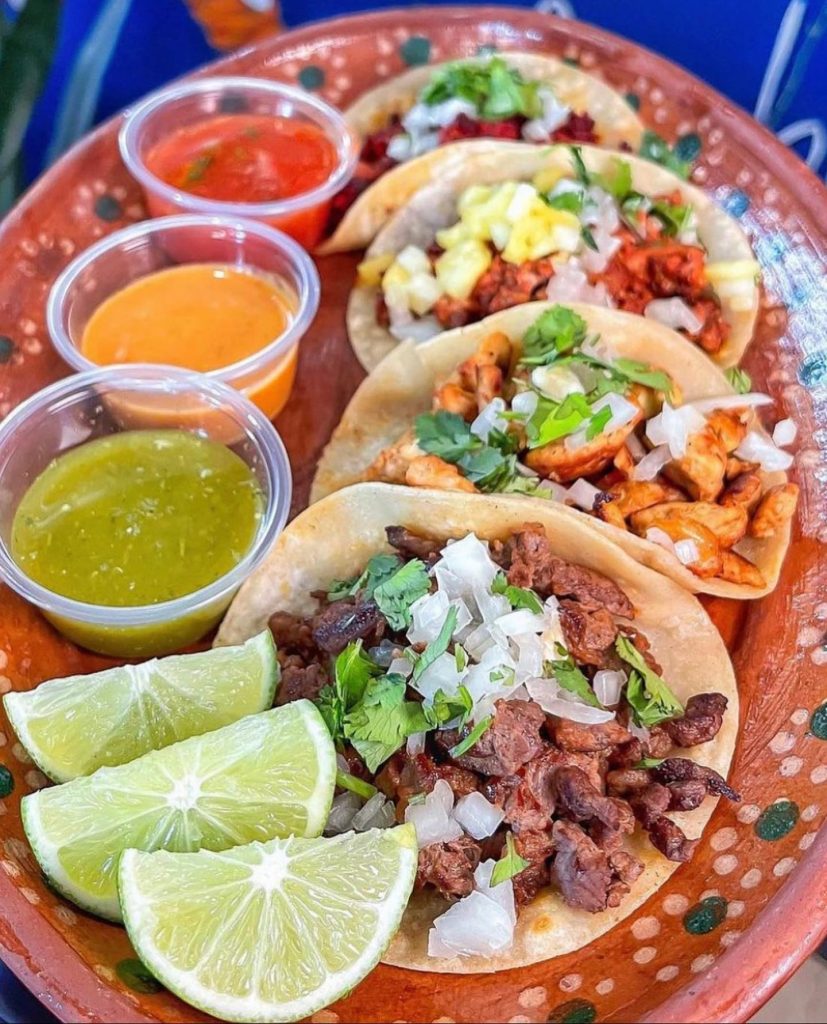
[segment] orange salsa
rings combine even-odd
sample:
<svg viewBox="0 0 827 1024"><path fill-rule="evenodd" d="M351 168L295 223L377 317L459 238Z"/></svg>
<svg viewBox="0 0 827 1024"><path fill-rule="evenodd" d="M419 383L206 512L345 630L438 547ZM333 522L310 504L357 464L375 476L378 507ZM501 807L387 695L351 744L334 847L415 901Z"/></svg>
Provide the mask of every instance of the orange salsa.
<svg viewBox="0 0 827 1024"><path fill-rule="evenodd" d="M83 332L79 350L91 361L101 365L138 362L164 363L202 372L222 369L260 351L287 330L295 310L297 297L277 278L224 264L204 263L175 266L142 277L110 296L94 311ZM255 375L235 383L271 417L285 405L295 374L297 345Z"/></svg>
<svg viewBox="0 0 827 1024"><path fill-rule="evenodd" d="M312 123L274 116L247 114L221 114L199 123L181 127L156 143L145 156L145 164L152 173L172 187L208 199L227 202L262 203L288 199L310 191L323 184L337 168L339 159L335 146L321 129ZM272 223L309 245L308 234L315 231L317 222L323 225L329 203L273 219Z"/></svg>

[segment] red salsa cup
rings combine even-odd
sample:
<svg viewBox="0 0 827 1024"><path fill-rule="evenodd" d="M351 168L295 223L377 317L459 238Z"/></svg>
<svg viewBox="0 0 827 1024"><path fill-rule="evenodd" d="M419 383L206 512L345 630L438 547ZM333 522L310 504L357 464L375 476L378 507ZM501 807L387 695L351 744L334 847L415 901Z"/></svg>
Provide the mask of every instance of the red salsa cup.
<svg viewBox="0 0 827 1024"><path fill-rule="evenodd" d="M261 79L242 77L215 77L176 84L150 95L127 113L119 135L120 152L129 171L142 186L151 216L190 213L243 217L264 222L292 236L306 248L311 248L322 238L332 198L352 176L358 154L356 142L340 113L318 98L293 87Z"/></svg>

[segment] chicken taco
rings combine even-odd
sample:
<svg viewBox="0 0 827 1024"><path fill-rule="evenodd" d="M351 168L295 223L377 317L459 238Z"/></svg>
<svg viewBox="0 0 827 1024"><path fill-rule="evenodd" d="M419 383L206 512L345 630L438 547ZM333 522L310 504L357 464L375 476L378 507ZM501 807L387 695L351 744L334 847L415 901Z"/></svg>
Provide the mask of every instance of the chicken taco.
<svg viewBox="0 0 827 1024"><path fill-rule="evenodd" d="M690 590L737 598L761 597L775 586L787 547L799 488L785 477L793 457L781 447L795 440L795 427L789 419L774 424L771 440L758 417L773 405L768 395L752 392L748 376L740 370L724 374L682 336L653 320L592 306L533 303L513 308L421 344L400 343L367 378L355 394L320 462L312 494L313 499L362 479L468 492L511 492L572 504L593 516L597 525L641 562L669 575Z"/></svg>
<svg viewBox="0 0 827 1024"><path fill-rule="evenodd" d="M530 509L515 496L482 497L368 484L344 490L310 507L291 524L232 604L215 642L233 644L269 626L277 643L282 673L278 701L315 700L339 747L340 769L328 834L413 822L419 846L418 886L385 962L415 969L457 973L500 970L536 962L583 947L642 904L693 851L718 798L739 799L725 780L733 755L738 717L737 690L725 646L698 601L672 581L641 566L575 512L548 503Z"/></svg>
<svg viewBox="0 0 827 1024"><path fill-rule="evenodd" d="M635 313L677 329L722 367L736 365L750 340L758 308L758 265L738 223L702 192L663 167L639 158L584 146L532 147L503 143L443 171L440 181L420 190L377 235L361 265L346 315L351 342L364 367L371 369L400 340L422 341L441 331L473 323L494 312L533 300L592 303Z"/></svg>
<svg viewBox="0 0 827 1024"><path fill-rule="evenodd" d="M416 68L366 93L345 112L348 123L362 141L358 167L351 181L333 200L328 230L331 236L321 251L332 252L365 247L388 218L421 187L440 178L445 166L468 159L474 148L464 154L463 147L452 153L447 144L472 140L507 140L541 144L565 141L638 149L643 132L642 123L625 99L602 81L554 57L535 54L507 53Z"/></svg>

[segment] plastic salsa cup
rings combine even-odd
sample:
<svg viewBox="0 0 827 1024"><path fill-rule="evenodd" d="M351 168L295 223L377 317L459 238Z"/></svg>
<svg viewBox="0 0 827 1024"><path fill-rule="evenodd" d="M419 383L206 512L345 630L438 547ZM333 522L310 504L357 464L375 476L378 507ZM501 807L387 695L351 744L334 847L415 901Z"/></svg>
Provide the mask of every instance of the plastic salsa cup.
<svg viewBox="0 0 827 1024"><path fill-rule="evenodd" d="M288 233L307 248L313 247L323 236L332 198L351 177L358 158L358 144L341 114L322 100L299 89L268 80L246 77L227 76L206 78L175 84L153 93L127 112L119 137L121 155L129 171L143 188L150 213L154 216L185 212L242 217L263 221ZM270 201L245 201L241 194L234 200L209 198L172 185L161 178L148 164L160 144L176 135L221 118L224 124L235 115L242 117L266 117L297 124L297 128L321 131L333 150L332 168L324 180L297 194ZM283 152L289 156L290 146L285 146Z"/></svg>
<svg viewBox="0 0 827 1024"><path fill-rule="evenodd" d="M291 308L286 328L256 353L205 374L212 380L231 385L255 402L272 419L288 401L295 377L299 342L312 322L319 306L320 285L317 272L311 258L295 241L269 226L233 217L182 215L145 221L107 236L81 253L58 277L48 297L46 317L48 330L59 354L74 370L85 371L96 367L81 349L85 327L104 301L134 282L156 272L189 264L223 264L260 274L276 282ZM165 364L185 365L186 354L171 348Z"/></svg>
<svg viewBox="0 0 827 1024"><path fill-rule="evenodd" d="M66 378L40 391L12 411L0 426L0 576L20 595L38 607L61 632L80 645L97 652L118 657L145 657L170 653L198 640L216 625L241 583L261 560L286 523L292 492L290 464L278 433L262 413L238 392L205 376L167 367L132 365L100 369ZM12 549L12 527L20 501L52 460L85 444L130 430L180 430L227 445L250 468L260 490L260 511L248 549L226 573L189 593L167 600L130 606L94 604L64 596L34 580L15 560ZM177 427L171 417L172 405L180 411Z"/></svg>

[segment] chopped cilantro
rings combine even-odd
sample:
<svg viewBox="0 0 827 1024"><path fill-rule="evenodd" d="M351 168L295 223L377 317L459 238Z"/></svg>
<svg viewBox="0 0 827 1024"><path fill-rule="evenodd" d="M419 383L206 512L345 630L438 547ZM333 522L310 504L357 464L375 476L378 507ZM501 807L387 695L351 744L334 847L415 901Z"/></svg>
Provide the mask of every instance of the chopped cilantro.
<svg viewBox="0 0 827 1024"><path fill-rule="evenodd" d="M567 396L562 403L556 403L542 397L538 402L537 408L526 426L526 433L530 448L537 448L569 435L591 416L591 407L585 396L577 392Z"/></svg>
<svg viewBox="0 0 827 1024"><path fill-rule="evenodd" d="M597 708L602 708L601 702L597 698L587 678L576 665L572 657L568 654L566 657L549 663L553 675L559 685L564 689L577 695L585 703ZM560 644L558 645L558 654L561 650Z"/></svg>
<svg viewBox="0 0 827 1024"><path fill-rule="evenodd" d="M425 707L425 713L431 726L437 728L458 718L463 725L473 709L473 700L466 686L460 685L457 690L456 694L448 695L440 688L436 693L431 707Z"/></svg>
<svg viewBox="0 0 827 1024"><path fill-rule="evenodd" d="M493 57L489 62L483 63L456 61L437 70L420 94L421 101L432 106L453 98L462 99L473 103L479 116L486 120L500 120L516 116L531 118L539 116L541 112L541 104L538 95L539 82L527 82L518 70L509 66L502 57Z"/></svg>
<svg viewBox="0 0 827 1024"><path fill-rule="evenodd" d="M506 847L503 854L496 864L492 872L489 885L493 887L512 878L527 868L530 862L519 855L516 850L512 832L507 832L506 837Z"/></svg>
<svg viewBox="0 0 827 1024"><path fill-rule="evenodd" d="M491 589L494 594L503 595L507 598L513 608L525 608L536 614L541 614L543 610L542 602L536 593L531 589L510 585L504 573L499 572L492 583Z"/></svg>
<svg viewBox="0 0 827 1024"><path fill-rule="evenodd" d="M371 772L375 773L383 762L396 752L410 735L426 731L429 727L429 722L422 702L405 700L406 680L399 674L390 674L372 680L362 699L346 716L344 722L345 736L363 759Z"/></svg>
<svg viewBox="0 0 827 1024"><path fill-rule="evenodd" d="M458 466L464 475L481 491L501 491L516 474L516 460L514 453L517 447L517 438L500 430L491 430L488 445L471 432L468 424L459 415L441 410L434 413L426 413L417 417L415 423L417 442L423 450Z"/></svg>
<svg viewBox="0 0 827 1024"><path fill-rule="evenodd" d="M591 177L584 163L582 156L581 148L577 146L571 146L570 150L576 177L579 182L587 187L591 184Z"/></svg>
<svg viewBox="0 0 827 1024"><path fill-rule="evenodd" d="M443 624L436 638L428 644L423 652L416 656L412 677L414 683L418 681L427 669L443 654L447 652L457 621L457 607L450 607Z"/></svg>
<svg viewBox="0 0 827 1024"><path fill-rule="evenodd" d="M215 159L215 155L210 152L205 152L192 160L187 169L184 180L184 184L194 183L200 181Z"/></svg>
<svg viewBox="0 0 827 1024"><path fill-rule="evenodd" d="M332 602L354 595L361 590L365 592L367 597L371 597L378 586L393 575L402 564L401 558L393 554L378 554L369 560L365 569L360 576L347 580L338 580L333 582L328 593L328 600Z"/></svg>
<svg viewBox="0 0 827 1024"><path fill-rule="evenodd" d="M692 168L691 162L681 159L669 145L664 138L654 131L646 130L643 135L639 151L642 157L665 167L683 179L687 179Z"/></svg>
<svg viewBox="0 0 827 1024"><path fill-rule="evenodd" d="M639 192L632 191L620 202L620 212L624 223L640 236L644 232L640 230L643 226L640 216L641 212L646 215L651 207L651 201Z"/></svg>
<svg viewBox="0 0 827 1024"><path fill-rule="evenodd" d="M653 758L649 757L645 757L631 767L635 769L646 769L655 768L662 764L664 759Z"/></svg>
<svg viewBox="0 0 827 1024"><path fill-rule="evenodd" d="M455 655L455 664L457 672L461 672L464 671L468 664L468 655L464 647L460 644L456 644L454 653Z"/></svg>
<svg viewBox="0 0 827 1024"><path fill-rule="evenodd" d="M744 394L750 392L752 385L752 381L750 375L745 371L737 367L732 367L724 371L728 381L735 391L739 394Z"/></svg>
<svg viewBox="0 0 827 1024"><path fill-rule="evenodd" d="M481 444L481 440L471 433L469 424L458 414L440 410L436 412L421 414L415 419L415 431L418 445L427 453L436 455L451 463L457 463L461 457Z"/></svg>
<svg viewBox="0 0 827 1024"><path fill-rule="evenodd" d="M621 357L613 360L611 368L621 375L627 380L666 394L671 394L673 383L671 377L666 372L653 369L646 364L632 359Z"/></svg>
<svg viewBox="0 0 827 1024"><path fill-rule="evenodd" d="M600 435L612 416L612 410L608 405L593 414L587 425L585 434L587 442Z"/></svg>
<svg viewBox="0 0 827 1024"><path fill-rule="evenodd" d="M579 346L586 337L587 326L583 318L565 306L555 305L538 317L525 333L522 340L522 351L520 363L524 365L541 365L554 361L558 356Z"/></svg>
<svg viewBox="0 0 827 1024"><path fill-rule="evenodd" d="M586 246L594 251L598 250L597 243L591 231L587 226L583 225L581 228L581 236Z"/></svg>
<svg viewBox="0 0 827 1024"><path fill-rule="evenodd" d="M381 669L363 652L361 639L348 645L337 657L334 664L334 683L322 688L316 703L335 742L341 741L344 735L344 720L349 710L361 700L371 679L381 674Z"/></svg>
<svg viewBox="0 0 827 1024"><path fill-rule="evenodd" d="M591 181L610 194L620 203L632 192L632 181L631 166L628 161L615 158L609 171L604 174L596 173L591 176Z"/></svg>
<svg viewBox="0 0 827 1024"><path fill-rule="evenodd" d="M430 586L430 580L424 564L420 559L413 559L404 564L390 576L382 581L373 592L373 599L393 630L402 630L407 628L411 623L410 607L418 599L428 593Z"/></svg>
<svg viewBox="0 0 827 1024"><path fill-rule="evenodd" d="M462 756L474 746L493 723L493 716L488 716L477 723L463 739L448 751L450 757L455 758Z"/></svg>
<svg viewBox="0 0 827 1024"><path fill-rule="evenodd" d="M632 668L626 687L626 699L632 709L634 719L636 724L641 727L649 728L663 721L681 716L684 711L683 706L662 678L650 668L641 654L629 639L621 634L616 640L615 647L619 657Z"/></svg>
<svg viewBox="0 0 827 1024"><path fill-rule="evenodd" d="M689 227L692 221L693 207L689 204L676 204L661 199L653 201L649 212L660 220L663 228L663 234L670 237L678 236Z"/></svg>
<svg viewBox="0 0 827 1024"><path fill-rule="evenodd" d="M577 215L582 212L584 201L583 193L573 190L569 190L554 196L545 197L546 204L555 209L567 211Z"/></svg>
<svg viewBox="0 0 827 1024"><path fill-rule="evenodd" d="M377 792L377 788L371 784L349 773L337 769L336 778L336 783L337 787L347 790L356 794L365 800L369 800Z"/></svg>

